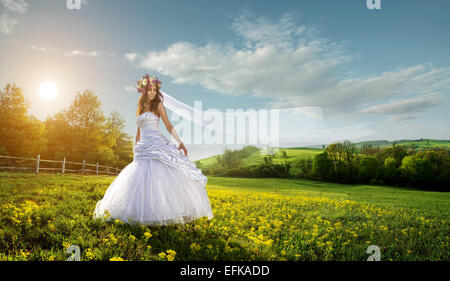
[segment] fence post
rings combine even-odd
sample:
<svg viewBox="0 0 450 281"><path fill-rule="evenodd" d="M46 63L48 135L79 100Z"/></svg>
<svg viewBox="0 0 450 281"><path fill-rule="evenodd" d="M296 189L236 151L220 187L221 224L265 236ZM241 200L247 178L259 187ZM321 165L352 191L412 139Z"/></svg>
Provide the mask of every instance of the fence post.
<svg viewBox="0 0 450 281"><path fill-rule="evenodd" d="M109 172L109 167L107 165L106 169L106 173L108 176Z"/></svg>
<svg viewBox="0 0 450 281"><path fill-rule="evenodd" d="M40 154L38 154L36 164L36 174L40 173L39 172L39 166L40 158Z"/></svg>
<svg viewBox="0 0 450 281"><path fill-rule="evenodd" d="M82 173L84 176L85 164L85 160L83 160L82 169Z"/></svg>
<svg viewBox="0 0 450 281"><path fill-rule="evenodd" d="M65 156L63 160L62 170L62 174L64 174L65 170L65 166L66 158Z"/></svg>
<svg viewBox="0 0 450 281"><path fill-rule="evenodd" d="M96 175L98 175L98 166L99 166L97 161L96 166Z"/></svg>
<svg viewBox="0 0 450 281"><path fill-rule="evenodd" d="M116 176L118 173L118 167L116 167Z"/></svg>

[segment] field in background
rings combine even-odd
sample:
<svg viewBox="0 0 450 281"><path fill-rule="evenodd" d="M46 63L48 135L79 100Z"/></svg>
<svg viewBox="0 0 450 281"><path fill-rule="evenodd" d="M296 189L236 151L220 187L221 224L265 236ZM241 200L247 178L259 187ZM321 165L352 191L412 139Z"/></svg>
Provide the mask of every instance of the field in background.
<svg viewBox="0 0 450 281"><path fill-rule="evenodd" d="M419 191L410 189L368 185L345 185L298 179L254 179L209 177L207 189L215 217L211 220L201 219L189 224L164 227L131 226L120 222L105 222L91 219L95 204L115 177L108 176L29 174L1 172L0 180L0 260L67 260L66 248L72 244L81 247L81 260L363 260L367 259L366 249L370 245L377 245L381 248L381 260L449 260L449 229L450 193Z"/></svg>

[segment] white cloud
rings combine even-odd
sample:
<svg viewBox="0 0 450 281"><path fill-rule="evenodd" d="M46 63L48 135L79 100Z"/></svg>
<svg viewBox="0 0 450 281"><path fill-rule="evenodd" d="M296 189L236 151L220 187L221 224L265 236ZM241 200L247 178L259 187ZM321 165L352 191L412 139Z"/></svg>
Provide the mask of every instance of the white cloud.
<svg viewBox="0 0 450 281"><path fill-rule="evenodd" d="M413 114L397 114L393 115L387 120L392 123L399 122L411 119L418 117L417 115Z"/></svg>
<svg viewBox="0 0 450 281"><path fill-rule="evenodd" d="M283 14L277 22L272 22L264 18L253 18L247 11L235 18L231 26L241 40L242 46L238 47L231 43L208 42L204 47L183 41L172 44L162 51L151 51L143 55L133 53L128 59L137 63L140 67L172 77L174 83L199 84L207 89L230 95L248 95L271 98L275 107L305 106L322 106L326 114L338 114L356 111L365 106L397 97L441 91L450 84L450 67L437 68L430 64L417 65L383 72L367 76L356 75L350 71L352 61L356 58L345 52L343 44L318 37L315 26L298 25L289 13Z"/></svg>
<svg viewBox="0 0 450 281"><path fill-rule="evenodd" d="M0 31L5 34L13 34L14 27L18 24L18 20L11 17L8 14L4 13L0 16ZM27 12L28 6L28 5L25 1L21 0L0 0L0 3L9 10L15 12L23 14Z"/></svg>
<svg viewBox="0 0 450 281"><path fill-rule="evenodd" d="M12 18L8 15L6 14L2 14L0 17L0 31L5 34L12 34L15 26L19 23L18 22L17 20Z"/></svg>
<svg viewBox="0 0 450 281"><path fill-rule="evenodd" d="M128 61L132 62L137 58L138 54L136 53L128 53L124 55L125 59L130 60Z"/></svg>
<svg viewBox="0 0 450 281"><path fill-rule="evenodd" d="M318 104L323 107L329 113L352 112L361 108L377 102L384 101L391 98L405 96L413 94L425 94L443 90L448 87L450 80L450 68L436 68L429 64L424 65L418 65L406 68L386 72L368 77L347 78L339 81L330 87L319 89L313 89L308 93L302 93L299 95L279 99L279 105L294 105L298 106L306 104ZM432 106L438 105L438 103L434 103Z"/></svg>
<svg viewBox="0 0 450 281"><path fill-rule="evenodd" d="M69 53L65 53L66 56L76 56L80 55L85 56L98 56L99 53L97 51L85 52L77 50L73 50L73 51Z"/></svg>
<svg viewBox="0 0 450 281"><path fill-rule="evenodd" d="M28 8L28 4L25 1L21 0L0 0L1 3L8 9L14 12L17 12L22 14L26 13Z"/></svg>
<svg viewBox="0 0 450 281"><path fill-rule="evenodd" d="M137 92L137 89L135 87L129 86L125 86L125 91L130 92Z"/></svg>
<svg viewBox="0 0 450 281"><path fill-rule="evenodd" d="M392 116L387 121L394 122L398 122L411 119L418 117L418 113L428 110L428 109L439 105L446 99L445 95L439 92L433 92L428 94L416 97L404 99L376 105L366 108L359 110L359 113L368 114L384 115L388 115Z"/></svg>
<svg viewBox="0 0 450 281"><path fill-rule="evenodd" d="M44 47L39 47L35 45L31 45L30 47L32 47L30 48L36 51L39 51L46 52L46 48Z"/></svg>
<svg viewBox="0 0 450 281"><path fill-rule="evenodd" d="M44 52L45 53L50 52L54 52L55 50L53 48L49 49L45 47L35 46L37 45L31 45L30 48L36 51Z"/></svg>
<svg viewBox="0 0 450 281"><path fill-rule="evenodd" d="M442 93L437 92L433 92L422 96L406 99L395 101L389 103L381 104L373 106L360 110L361 113L382 114L400 114L414 112L419 112L423 111L427 109L438 105L444 101L445 97Z"/></svg>
<svg viewBox="0 0 450 281"><path fill-rule="evenodd" d="M336 83L333 73L338 71L338 67L352 57L343 54L341 45L318 38L310 38L304 26L294 26L293 19L289 14L285 14L278 22L273 24L262 18L252 22L243 16L236 18L232 25L237 34L244 38L244 47L236 49L232 44L221 44L210 42L205 46L196 46L188 42L179 42L171 45L165 51L157 52L149 52L139 64L144 68L151 69L173 77L175 83L198 83L208 89L231 95L251 94L255 96L270 97L287 97L296 95L300 92L307 92L311 89L324 88Z"/></svg>

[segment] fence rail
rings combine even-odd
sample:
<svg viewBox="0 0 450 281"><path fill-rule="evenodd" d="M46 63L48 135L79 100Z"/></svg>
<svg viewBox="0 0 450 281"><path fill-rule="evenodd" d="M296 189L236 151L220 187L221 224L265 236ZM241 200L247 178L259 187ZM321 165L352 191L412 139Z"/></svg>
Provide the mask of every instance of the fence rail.
<svg viewBox="0 0 450 281"><path fill-rule="evenodd" d="M0 170L4 169L9 170L34 170L35 174L39 174L39 171L59 171L63 174L67 172L79 173L80 172L83 174L92 173L97 175L102 174L112 175L116 175L122 170L117 167L111 167L107 166L99 165L99 163L93 164L86 163L84 159L82 163L77 162L67 161L65 156L63 160L51 160L41 159L39 154L36 158L30 157L4 156L0 155L0 159L7 159L8 161L7 166L0 166ZM39 165L43 162L52 163L60 163L60 167L42 167ZM66 168L66 164L77 165L81 165L81 169L70 169ZM34 166L23 166L24 161L36 161ZM16 162L20 162L21 166L10 166L10 159L12 159ZM95 167L95 169L87 169L86 166ZM99 170L105 167L105 171Z"/></svg>

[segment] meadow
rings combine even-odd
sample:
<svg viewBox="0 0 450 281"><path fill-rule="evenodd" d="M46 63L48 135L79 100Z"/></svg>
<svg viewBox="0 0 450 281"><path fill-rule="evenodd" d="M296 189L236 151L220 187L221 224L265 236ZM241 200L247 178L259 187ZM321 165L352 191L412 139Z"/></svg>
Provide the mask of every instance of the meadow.
<svg viewBox="0 0 450 281"><path fill-rule="evenodd" d="M123 224L120 220L105 222L91 218L95 204L115 177L109 176L39 174L0 172L0 260L65 260L69 257L65 250L71 245L78 245L81 250L81 260L154 260L223 260L227 261L254 260L348 260L365 261L370 256L366 252L368 245L378 245L381 250L381 260L394 261L437 260L449 260L449 227L450 193L423 191L404 188L370 185L347 185L300 179L281 179L269 178L261 179L208 177L207 190L215 217L209 221L204 218L185 225L174 225L161 227Z"/></svg>

